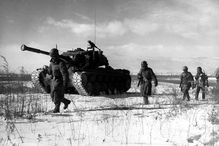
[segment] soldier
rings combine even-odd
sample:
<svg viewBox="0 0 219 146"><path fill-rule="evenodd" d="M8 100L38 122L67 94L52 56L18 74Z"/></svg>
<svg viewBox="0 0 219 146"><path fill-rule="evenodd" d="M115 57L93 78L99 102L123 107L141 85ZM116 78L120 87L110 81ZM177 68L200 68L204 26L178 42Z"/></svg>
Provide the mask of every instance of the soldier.
<svg viewBox="0 0 219 146"><path fill-rule="evenodd" d="M158 82L156 76L151 68L149 68L147 63L146 61L142 61L141 63L141 67L140 71L137 76L139 80L138 87L140 84L140 89L141 95L142 95L144 100L144 104L149 104L148 97L149 96L151 95L152 84L151 82L153 78L155 86L159 85L158 84Z"/></svg>
<svg viewBox="0 0 219 146"><path fill-rule="evenodd" d="M70 104L70 100L64 98L64 90L66 86L67 88L68 78L68 72L66 67L62 60L59 57L59 53L57 49L56 48L52 48L50 52L51 60L50 59L49 73L52 77L51 88L51 96L53 103L54 101L55 107L52 113L59 113L60 111L60 105L62 101L64 104L64 109L67 109L69 104Z"/></svg>
<svg viewBox="0 0 219 146"><path fill-rule="evenodd" d="M188 68L189 67L185 66L183 67L183 71L180 76L180 84L179 88L180 86L182 93L183 91L183 100L185 100L187 96L187 99L189 102L190 100L189 91L191 87L194 83L193 75L189 72L188 73Z"/></svg>
<svg viewBox="0 0 219 146"><path fill-rule="evenodd" d="M219 86L219 68L217 68L215 75L217 83L217 86Z"/></svg>
<svg viewBox="0 0 219 146"><path fill-rule="evenodd" d="M201 67L197 67L197 73L195 77L196 83L196 90L195 99L198 100L198 96L201 89L202 91L202 98L204 101L205 97L205 88L206 86L209 87L208 80L208 76L203 72Z"/></svg>

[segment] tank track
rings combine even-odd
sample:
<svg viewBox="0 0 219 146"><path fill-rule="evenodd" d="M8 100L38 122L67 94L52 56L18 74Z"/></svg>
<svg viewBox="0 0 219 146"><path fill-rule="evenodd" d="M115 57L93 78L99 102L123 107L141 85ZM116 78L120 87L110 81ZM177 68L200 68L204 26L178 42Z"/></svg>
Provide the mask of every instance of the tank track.
<svg viewBox="0 0 219 146"><path fill-rule="evenodd" d="M125 92L130 88L131 84L131 78L128 71L126 70L119 70L121 69L115 70L111 70L98 69L98 70L85 71L79 72L72 73L69 77L72 84L70 88L66 88L71 90L70 91L66 90L65 93L74 94L79 94L84 96L88 96L105 95L120 94ZM44 74L43 69L40 68L33 72L31 77L33 83L37 90L38 90L44 93L50 93L50 82L51 80Z"/></svg>
<svg viewBox="0 0 219 146"><path fill-rule="evenodd" d="M93 72L85 72L87 71L79 72L75 72L72 76L72 83L73 85L80 95L89 96L93 96L103 94L107 95L116 94L120 94L125 92L130 88L131 84L131 78L129 74L127 71L121 70L114 70L114 71L106 73L107 72L101 72L101 70L98 74L97 71Z"/></svg>
<svg viewBox="0 0 219 146"><path fill-rule="evenodd" d="M72 83L73 85L80 95L88 96L89 95L87 91L86 91L82 82L81 74L76 72L76 73L73 74L72 79Z"/></svg>
<svg viewBox="0 0 219 146"><path fill-rule="evenodd" d="M49 84L45 84L45 82L42 82L46 79L44 77L43 79L42 73L43 69L40 68L32 72L31 77L32 82L36 88L38 90L39 90L44 93L50 93L50 86Z"/></svg>

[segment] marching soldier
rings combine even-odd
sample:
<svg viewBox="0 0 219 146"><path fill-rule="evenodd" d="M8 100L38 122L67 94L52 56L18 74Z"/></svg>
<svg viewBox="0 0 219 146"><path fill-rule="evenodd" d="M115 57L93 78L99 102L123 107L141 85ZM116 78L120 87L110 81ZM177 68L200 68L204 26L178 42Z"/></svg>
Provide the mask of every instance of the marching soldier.
<svg viewBox="0 0 219 146"><path fill-rule="evenodd" d="M180 76L180 84L179 88L180 86L182 93L183 91L183 100L185 100L187 98L188 101L190 101L189 91L191 87L194 83L193 75L189 72L188 73L188 68L189 67L185 66L183 67L183 71Z"/></svg>
<svg viewBox="0 0 219 146"><path fill-rule="evenodd" d="M156 85L157 87L158 83L156 76L151 68L149 68L147 63L146 61L142 61L141 66L140 72L139 72L137 76L139 80L138 87L140 84L140 89L141 95L142 95L144 100L144 104L149 104L148 97L149 96L151 95L152 84L151 81L154 80L155 87Z"/></svg>
<svg viewBox="0 0 219 146"><path fill-rule="evenodd" d="M205 97L205 88L206 86L209 87L208 80L208 76L203 72L201 67L197 67L197 73L195 77L196 83L196 90L195 99L198 100L198 96L201 89L202 91L202 98L204 101Z"/></svg>
<svg viewBox="0 0 219 146"><path fill-rule="evenodd" d="M54 101L55 107L52 113L59 113L60 111L60 105L62 101L64 104L64 109L67 109L69 104L70 104L70 100L64 98L64 90L66 86L67 88L68 78L68 72L66 67L62 60L60 60L59 55L58 49L54 48L50 50L51 61L50 59L49 73L52 77L51 88L51 93L50 93L53 103Z"/></svg>
<svg viewBox="0 0 219 146"><path fill-rule="evenodd" d="M219 85L219 68L217 68L215 76L216 77L217 85L218 87Z"/></svg>

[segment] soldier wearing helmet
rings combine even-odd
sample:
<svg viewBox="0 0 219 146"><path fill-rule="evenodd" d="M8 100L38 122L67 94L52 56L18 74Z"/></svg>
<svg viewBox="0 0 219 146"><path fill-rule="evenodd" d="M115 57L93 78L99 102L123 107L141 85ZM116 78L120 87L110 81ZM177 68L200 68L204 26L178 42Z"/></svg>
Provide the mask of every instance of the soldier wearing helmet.
<svg viewBox="0 0 219 146"><path fill-rule="evenodd" d="M208 76L203 72L201 67L197 67L197 73L195 77L196 83L196 90L195 99L198 100L198 96L201 89L202 91L202 98L204 101L205 97L205 88L206 86L209 87L208 82Z"/></svg>
<svg viewBox="0 0 219 146"><path fill-rule="evenodd" d="M188 71L188 67L186 66L184 66L183 69L183 71L180 76L180 84L179 88L180 86L182 93L183 91L183 100L185 100L187 98L188 101L190 101L189 91L191 87L194 83L193 75Z"/></svg>
<svg viewBox="0 0 219 146"><path fill-rule="evenodd" d="M50 52L51 61L50 59L49 73L52 77L51 86L51 93L50 93L53 103L54 101L55 107L52 113L59 113L60 111L60 105L62 101L64 104L64 109L68 108L69 103L70 105L70 100L64 98L64 90L66 86L67 88L68 78L68 73L67 68L65 64L59 57L59 53L57 49L56 48L52 48Z"/></svg>
<svg viewBox="0 0 219 146"><path fill-rule="evenodd" d="M155 87L156 85L157 87L158 83L156 76L151 68L149 68L147 63L146 61L142 61L141 64L141 68L137 76L139 80L138 87L140 84L140 89L141 95L142 95L144 100L144 104L149 104L148 97L149 96L151 95L152 84L152 80L154 80Z"/></svg>

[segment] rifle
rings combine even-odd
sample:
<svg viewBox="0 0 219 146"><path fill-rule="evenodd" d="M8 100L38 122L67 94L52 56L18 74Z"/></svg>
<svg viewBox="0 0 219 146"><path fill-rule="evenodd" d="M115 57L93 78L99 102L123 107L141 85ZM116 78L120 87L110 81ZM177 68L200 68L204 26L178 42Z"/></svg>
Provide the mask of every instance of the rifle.
<svg viewBox="0 0 219 146"><path fill-rule="evenodd" d="M139 78L138 80L137 87L139 87L143 80L143 78Z"/></svg>
<svg viewBox="0 0 219 146"><path fill-rule="evenodd" d="M139 87L141 82L141 80L138 80L137 87Z"/></svg>

